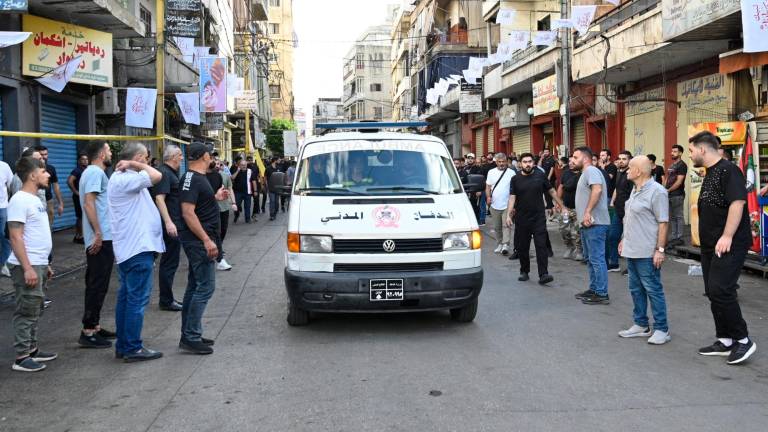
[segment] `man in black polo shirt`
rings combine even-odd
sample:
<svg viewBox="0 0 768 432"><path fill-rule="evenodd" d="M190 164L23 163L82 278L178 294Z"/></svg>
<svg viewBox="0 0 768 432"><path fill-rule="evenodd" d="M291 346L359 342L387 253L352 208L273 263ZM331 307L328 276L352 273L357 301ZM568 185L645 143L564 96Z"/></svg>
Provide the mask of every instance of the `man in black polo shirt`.
<svg viewBox="0 0 768 432"><path fill-rule="evenodd" d="M172 289L176 271L179 266L181 244L178 238L178 227L181 217L179 198L179 184L178 171L180 167L182 158L182 151L177 145L165 145L163 157L163 163L158 169L162 175L162 179L151 189L163 223L163 238L165 246L165 251L160 259L158 275L159 289L159 306L161 310L170 311L182 311L182 304L175 300Z"/></svg>
<svg viewBox="0 0 768 432"><path fill-rule="evenodd" d="M721 158L718 152L719 142L716 136L706 130L691 137L689 141L689 151L695 167L706 167L706 175L702 183L698 201L699 229L701 248L701 261L706 295L709 299L716 329L716 340L712 345L699 349L699 354L707 356L728 356L727 363L732 365L744 362L756 351L756 345L748 335L747 324L743 318L737 296L738 280L752 241L749 219L746 206L747 194L744 177L740 169L734 164Z"/></svg>
<svg viewBox="0 0 768 432"><path fill-rule="evenodd" d="M611 224L609 228L606 244L607 250L606 249L607 266L608 272L620 272L618 245L622 237L624 212L625 204L631 194L634 184L627 177L629 162L632 158L631 152L625 150L620 152L615 162L616 169L615 186L613 194L610 199L609 212Z"/></svg>
<svg viewBox="0 0 768 432"><path fill-rule="evenodd" d="M525 153L520 156L520 171L512 180L510 184L510 197L508 207L507 224L511 226L514 221L517 236L516 245L520 267L519 281L529 281L530 263L530 243L532 238L535 246L539 278L539 284L545 284L555 280L548 272L548 262L547 231L545 213L544 195L548 194L555 201L558 211L562 206L562 202L549 182L541 171L535 168L533 154Z"/></svg>

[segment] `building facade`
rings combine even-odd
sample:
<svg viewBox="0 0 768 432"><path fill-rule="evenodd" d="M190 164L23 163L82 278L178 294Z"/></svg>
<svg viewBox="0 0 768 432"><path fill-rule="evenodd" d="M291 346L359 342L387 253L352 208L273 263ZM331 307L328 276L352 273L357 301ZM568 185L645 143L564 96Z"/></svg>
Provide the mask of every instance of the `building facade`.
<svg viewBox="0 0 768 432"><path fill-rule="evenodd" d="M297 41L293 24L293 0L269 0L269 17L268 30L270 47L268 56L269 60L269 80L270 98L273 118L280 119L294 120L295 112L293 85L293 54Z"/></svg>
<svg viewBox="0 0 768 432"><path fill-rule="evenodd" d="M316 126L319 123L339 123L344 121L344 107L341 98L320 98L312 107L313 112L312 129L312 133L317 134L320 132Z"/></svg>

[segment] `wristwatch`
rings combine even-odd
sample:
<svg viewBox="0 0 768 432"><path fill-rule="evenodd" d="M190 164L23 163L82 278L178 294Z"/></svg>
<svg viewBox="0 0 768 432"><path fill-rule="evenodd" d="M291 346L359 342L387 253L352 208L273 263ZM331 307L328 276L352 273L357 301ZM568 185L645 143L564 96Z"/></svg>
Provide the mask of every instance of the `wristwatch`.
<svg viewBox="0 0 768 432"><path fill-rule="evenodd" d="M656 252L657 251L663 254L665 253L665 248L661 247L657 247L659 248L656 248Z"/></svg>

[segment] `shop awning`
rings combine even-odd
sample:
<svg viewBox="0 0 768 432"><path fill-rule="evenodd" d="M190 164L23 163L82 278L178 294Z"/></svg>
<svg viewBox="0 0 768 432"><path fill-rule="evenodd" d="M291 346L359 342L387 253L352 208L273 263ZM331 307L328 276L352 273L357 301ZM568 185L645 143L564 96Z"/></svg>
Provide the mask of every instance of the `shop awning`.
<svg viewBox="0 0 768 432"><path fill-rule="evenodd" d="M768 64L768 52L748 53L743 53L741 49L721 54L719 61L719 72L722 74L732 73L752 67L760 66Z"/></svg>

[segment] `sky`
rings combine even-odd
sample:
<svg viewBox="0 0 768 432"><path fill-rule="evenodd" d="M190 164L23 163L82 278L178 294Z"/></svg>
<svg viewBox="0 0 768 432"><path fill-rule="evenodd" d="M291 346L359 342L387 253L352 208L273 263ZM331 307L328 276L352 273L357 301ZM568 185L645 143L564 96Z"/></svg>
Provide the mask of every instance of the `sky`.
<svg viewBox="0 0 768 432"><path fill-rule="evenodd" d="M304 110L307 117L307 127L311 128L312 105L320 98L341 97L343 87L342 60L356 39L367 27L384 23L388 4L401 4L403 0L293 0L294 27L298 40L298 48L294 50L294 92L296 107Z"/></svg>

